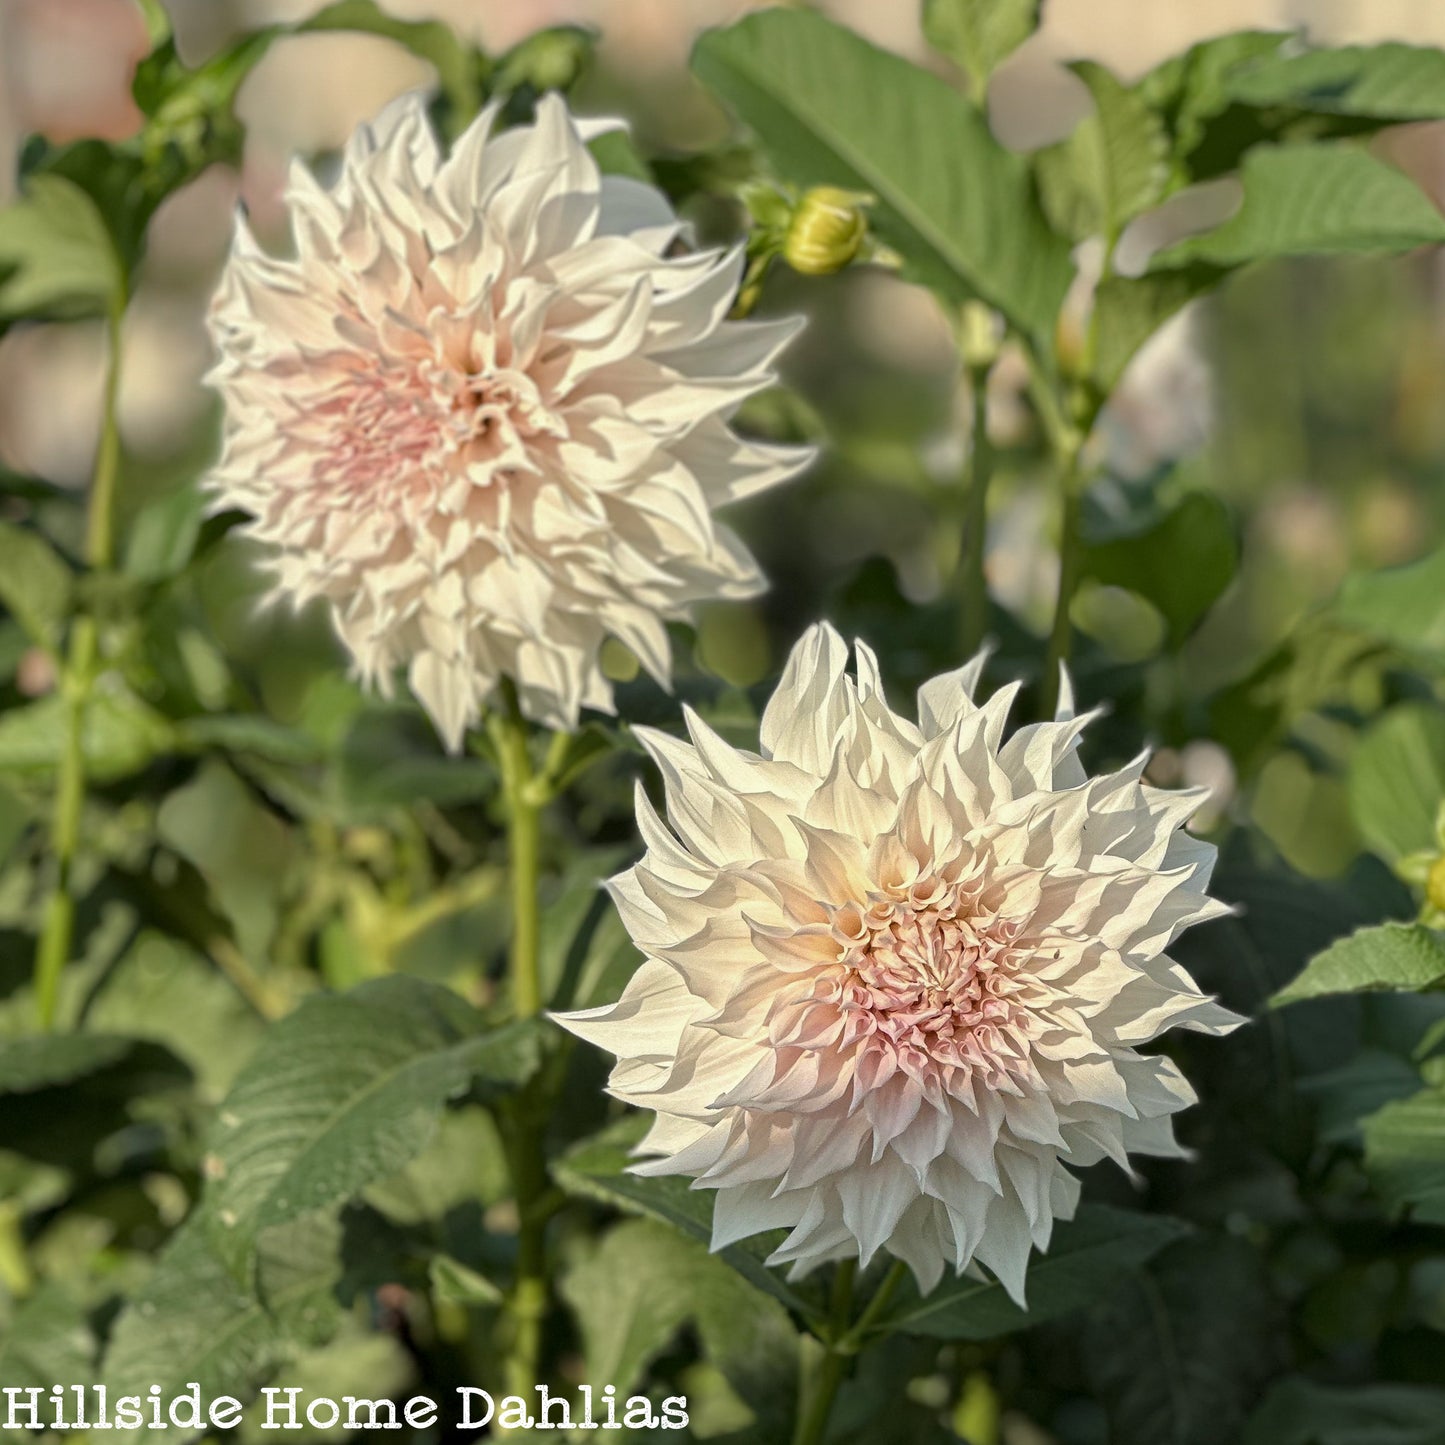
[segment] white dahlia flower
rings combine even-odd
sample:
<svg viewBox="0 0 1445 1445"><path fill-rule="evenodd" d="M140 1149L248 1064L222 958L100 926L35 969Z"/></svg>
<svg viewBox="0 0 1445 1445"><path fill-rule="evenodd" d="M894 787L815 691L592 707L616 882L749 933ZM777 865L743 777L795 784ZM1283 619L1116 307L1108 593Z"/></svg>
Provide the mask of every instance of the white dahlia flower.
<svg viewBox="0 0 1445 1445"><path fill-rule="evenodd" d="M1087 778L1074 752L1083 724L1067 699L1056 721L1021 727L1005 742L1005 718L1017 685L974 703L982 658L921 688L916 725L888 708L873 653L857 644L856 680L846 674L847 648L832 628L819 627L801 640L761 721L761 755L735 750L689 713L690 744L651 730L636 729L663 773L668 823L637 793L646 856L611 884L622 918L646 959L616 1004L560 1017L563 1026L617 1055L610 1092L656 1114L638 1173L688 1175L715 1192L713 1247L780 1226L791 1231L771 1258L801 1273L824 1261L892 1252L930 1289L945 1269L984 1265L1021 1301L1031 1247L1047 1248L1054 1219L1072 1217L1080 1185L1067 1165L1180 1153L1169 1118L1196 1098L1174 1063L1136 1050L1171 1025L1220 1034L1239 1021L1200 992L1164 951L1184 927L1227 911L1204 892L1216 850L1179 830L1201 797L1142 784L1143 758L1116 773Z"/></svg>
<svg viewBox="0 0 1445 1445"><path fill-rule="evenodd" d="M671 672L665 620L683 618L698 599L750 597L763 587L754 561L712 509L789 477L809 454L742 441L726 425L731 408L771 381L770 364L796 324L726 322L744 260L740 251L687 252L678 219L657 189L600 172L585 141L620 122L577 122L552 94L540 102L535 124L492 136L493 107L441 158L419 97L404 98L351 140L330 190L297 164L287 187L297 255L288 261L262 253L242 224L212 314L220 360L210 377L225 401L225 449L208 482L218 505L252 513L251 533L270 546L275 598L325 598L362 678L386 692L399 665L453 749L503 676L515 679L524 713L551 726L575 726L580 706L611 710L611 690L597 664L602 640L616 636L664 686Z"/></svg>

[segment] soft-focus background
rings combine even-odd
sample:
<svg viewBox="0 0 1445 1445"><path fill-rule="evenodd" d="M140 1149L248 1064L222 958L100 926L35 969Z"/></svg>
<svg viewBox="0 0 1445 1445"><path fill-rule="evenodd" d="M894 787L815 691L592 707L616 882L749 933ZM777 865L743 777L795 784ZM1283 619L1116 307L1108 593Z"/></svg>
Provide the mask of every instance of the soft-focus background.
<svg viewBox="0 0 1445 1445"><path fill-rule="evenodd" d="M372 35L329 33L279 38L240 90L243 163L207 171L161 205L124 324L116 565L76 569L99 426L106 346L100 322L16 323L0 336L0 523L52 558L59 614L0 617L0 1043L43 1067L0 1069L0 1383L214 1367L211 1334L240 1335L215 1378L391 1395L482 1378L493 1362L485 1329L512 1265L518 1218L495 1118L472 1096L450 1110L418 1158L319 1221L383 1227L383 1241L336 1232L282 1260L332 1266L299 1347L202 1251L210 1130L246 1060L306 1052L306 1009L387 974L451 985L480 1005L493 1003L509 926L495 770L483 757L446 758L417 707L361 696L321 614L260 613L248 546L222 517L202 525L196 485L217 448L204 313L241 204L267 246L287 247L282 180L298 152L324 173L355 124L432 76L411 51ZM1242 912L1191 933L1180 961L1254 1022L1225 1041L1167 1041L1204 1101L1181 1121L1193 1160L1088 1172L1088 1197L1192 1232L1069 1318L1001 1337L891 1338L847 1384L836 1440L969 1440L986 1445L1440 1445L1445 1356L1444 944L1421 928L1408 935L1440 964L1421 991L1268 1006L1309 960L1364 923L1445 916L1444 799L1445 274L1429 228L1352 258L1245 265L1148 343L1109 402L1088 457L1088 575L1072 607L1079 693L1111 710L1085 741L1091 768L1153 750L1152 780L1209 791L1197 825L1222 845L1215 891ZM875 645L893 692L960 661L959 548L972 409L940 302L876 265L809 280L775 264L758 310L810 316L778 388L747 403L742 429L822 445L816 467L732 514L773 585L755 605L710 608L679 640L678 690L739 741L756 737L756 704L803 625L824 616ZM789 1439L799 1336L783 1312L678 1234L601 1208L584 1187L552 1225L558 1282L548 1361L566 1385L616 1372L696 1399L695 1438ZM442 19L495 57L542 27L581 22L599 37L570 94L576 109L626 115L642 156L706 239L736 239L747 218L728 198L756 160L686 65L695 34L752 8L735 0L391 0L395 16ZM989 88L990 120L1006 145L1032 149L1069 134L1090 103L1065 61L1091 56L1130 80L1204 36L1295 27L1316 43L1445 46L1441 0L1047 0L1043 29L1007 60ZM15 194L18 160L87 136L123 141L141 125L130 76L150 44L136 0L0 0L0 204ZM1058 579L1059 489L1019 356L1003 351L985 399L994 470L986 553L995 680L1025 679L1020 716L1033 710ZM613 999L638 961L596 884L637 850L630 785L644 768L621 743L548 811L543 968L579 1002ZM37 1039L31 973L40 914L56 878L52 801L59 749L56 640L81 617L98 622L103 660L90 710L74 948L60 985L60 1033ZM165 0L185 62L196 65L245 31L320 8L281 0ZM606 1121L601 1060L581 1049L568 1062L565 1103L541 1129L560 1166ZM1365 143L1445 203L1445 122L1374 129ZM912 0L830 0L817 7L931 69ZM1230 181L1192 189L1184 213L1131 225L1115 260L1126 273L1166 226L1219 222L1239 197ZM609 649L627 719L678 726L678 706ZM1056 343L1063 366L1080 353L1097 255L1085 245ZM41 1045L102 1049L72 1074ZM558 73L510 90L519 113ZM1436 554L1404 578L1361 574ZM643 1342L618 1356L619 1319ZM551 61L575 77L565 36Z"/></svg>
<svg viewBox="0 0 1445 1445"><path fill-rule="evenodd" d="M1137 360L1105 424L1113 471L1138 478L1182 458L1235 507L1244 542L1240 579L1164 679L1153 679L1156 738L1197 699L1252 671L1354 567L1411 560L1439 536L1445 445L1445 342L1439 257L1390 263L1306 262L1253 272L1172 323ZM837 444L834 462L802 486L766 500L742 521L776 589L755 611L728 609L705 619L700 656L729 680L748 685L773 672L782 646L833 591L891 583L909 604L934 601L953 561L926 494L956 471L965 444L950 340L933 300L878 273L856 272L829 288L826 312L790 360L790 379ZM325 33L281 40L246 82L238 109L249 130L242 173L216 169L170 200L155 224L143 282L127 325L121 421L130 468L121 507L136 508L209 454L216 415L201 382L208 354L202 315L239 200L270 244L285 244L279 189L291 155L325 153L394 95L428 83L428 67L397 45L371 36ZM1128 79L1199 39L1237 28L1300 28L1317 43L1445 42L1445 8L1428 0L1050 0L1041 31L1008 61L993 83L990 118L1006 143L1029 148L1066 134L1088 104L1063 60L1096 57ZM576 95L579 107L623 112L645 149L687 150L718 140L724 121L688 76L685 60L696 32L753 8L730 0L397 0L386 8L405 18L440 17L495 52L546 25L580 21L600 31L597 61ZM22 135L124 137L140 123L128 79L147 41L132 0L0 0L0 198L13 183L13 157ZM27 327L0 343L0 464L78 485L90 472L102 381L96 327ZM1293 749L1260 758L1247 809L1293 863L1311 873L1331 873L1356 853L1341 783ZM996 599L1044 630L1056 575L1047 487L1021 465L996 487L987 570ZM320 7L295 0L179 0L171 6L183 55L196 61L248 26L301 18ZM1160 620L1128 595L1096 588L1081 599L1075 621L1122 662L1149 655ZM820 7L878 42L927 62L914 5L832 0ZM1432 124L1398 129L1383 144L1434 196L1445 196L1445 131ZM1196 740L1163 766L1230 797L1235 771L1222 748ZM1022 370L1005 364L996 372L990 424L1001 447L1020 442ZM814 309L817 285L774 284L768 307ZM271 678L283 716L289 676ZM243 627L233 642L265 651ZM1303 645L1331 648L1306 630Z"/></svg>

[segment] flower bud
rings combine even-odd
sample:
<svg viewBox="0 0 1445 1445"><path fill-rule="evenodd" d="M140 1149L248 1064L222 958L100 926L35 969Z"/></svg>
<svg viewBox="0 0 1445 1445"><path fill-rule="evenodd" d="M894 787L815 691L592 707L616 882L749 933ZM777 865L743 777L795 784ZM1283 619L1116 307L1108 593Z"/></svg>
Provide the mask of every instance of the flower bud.
<svg viewBox="0 0 1445 1445"><path fill-rule="evenodd" d="M831 274L844 268L857 256L867 231L867 223L863 208L863 196L835 187L814 187L806 192L792 214L783 247L784 258L793 269L803 274L819 276Z"/></svg>

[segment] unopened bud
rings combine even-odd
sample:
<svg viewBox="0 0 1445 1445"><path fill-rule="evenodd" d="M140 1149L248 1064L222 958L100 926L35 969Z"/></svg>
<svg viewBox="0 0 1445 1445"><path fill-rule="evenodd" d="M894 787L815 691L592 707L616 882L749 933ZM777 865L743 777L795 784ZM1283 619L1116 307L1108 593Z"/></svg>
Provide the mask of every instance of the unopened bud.
<svg viewBox="0 0 1445 1445"><path fill-rule="evenodd" d="M807 191L793 212L784 243L783 254L790 267L803 274L818 276L832 274L846 267L858 254L867 231L867 223L863 208L864 198L856 193L824 185Z"/></svg>

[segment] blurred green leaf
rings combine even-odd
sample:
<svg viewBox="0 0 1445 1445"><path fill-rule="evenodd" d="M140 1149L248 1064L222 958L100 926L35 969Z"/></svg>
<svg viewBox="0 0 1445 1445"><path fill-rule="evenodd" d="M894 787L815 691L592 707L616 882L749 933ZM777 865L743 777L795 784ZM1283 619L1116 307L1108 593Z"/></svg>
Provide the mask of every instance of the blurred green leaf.
<svg viewBox="0 0 1445 1445"><path fill-rule="evenodd" d="M1323 995L1381 990L1420 990L1445 986L1445 943L1439 934L1418 924L1390 923L1363 929L1337 941L1310 961L1302 973L1269 1001L1276 1007Z"/></svg>
<svg viewBox="0 0 1445 1445"><path fill-rule="evenodd" d="M694 52L693 69L753 130L780 175L800 188L828 183L876 197L868 216L879 239L903 256L905 276L936 291L951 304L980 295L1028 333L1051 331L1073 271L1066 242L1049 231L1038 208L1026 162L999 146L979 112L942 81L810 11L773 9L703 36Z"/></svg>
<svg viewBox="0 0 1445 1445"><path fill-rule="evenodd" d="M40 534L0 520L0 602L22 626L33 642L53 652L57 649L71 602L73 583L69 567Z"/></svg>
<svg viewBox="0 0 1445 1445"><path fill-rule="evenodd" d="M94 1379L97 1345L83 1301L69 1289L55 1282L44 1282L36 1292L22 1301L13 1302L0 1318L0 1379L6 1388L18 1391L38 1387L47 1394L53 1386L89 1385ZM0 1441L20 1443L37 1439L35 1431L0 1429Z"/></svg>
<svg viewBox="0 0 1445 1445"><path fill-rule="evenodd" d="M140 771L158 757L173 751L177 738L172 725L110 675L94 691L85 710L82 740L87 776L98 783L110 783ZM0 714L0 771L25 776L46 777L54 773L68 736L68 709L65 699L55 693Z"/></svg>
<svg viewBox="0 0 1445 1445"><path fill-rule="evenodd" d="M211 1202L223 1230L222 1246L230 1260L244 1261L264 1231L352 1198L368 1184L394 1173L425 1146L446 1103L479 1081L503 1085L519 1083L536 1065L539 1036L530 1022L488 1032L484 1018L450 990L413 977L393 976L367 981L344 995L316 995L272 1027L222 1104L210 1143Z"/></svg>
<svg viewBox="0 0 1445 1445"><path fill-rule="evenodd" d="M1128 588L1152 602L1167 620L1170 645L1177 648L1228 586L1237 567L1238 551L1233 521L1225 504L1213 493L1189 492L1165 512L1150 506L1112 516L1096 514L1084 553L1084 574L1106 584Z"/></svg>
<svg viewBox="0 0 1445 1445"><path fill-rule="evenodd" d="M247 1401L268 1377L295 1354L297 1337L308 1340L328 1332L337 1315L329 1278L318 1258L311 1273L299 1275L263 1300L237 1283L213 1245L214 1223L199 1209L188 1218L159 1255L151 1275L116 1319L101 1372L112 1401L128 1393L144 1397L152 1385L159 1385L162 1400L178 1396L193 1382L199 1384L203 1401L225 1394ZM176 1430L140 1428L129 1435L137 1443L176 1438Z"/></svg>
<svg viewBox="0 0 1445 1445"><path fill-rule="evenodd" d="M481 101L481 72L469 49L450 26L438 20L405 20L387 13L372 0L336 0L293 28L299 33L344 30L371 34L395 41L435 68L440 86L464 118L476 113Z"/></svg>
<svg viewBox="0 0 1445 1445"><path fill-rule="evenodd" d="M1227 115L1232 105L1230 80L1239 69L1277 51L1289 38L1288 31L1246 31L1212 37L1161 63L1135 85L1140 95L1163 118L1168 129L1176 168L1174 185L1178 187L1234 168L1240 153L1220 145L1212 124L1225 116L1221 129L1231 129Z"/></svg>
<svg viewBox="0 0 1445 1445"><path fill-rule="evenodd" d="M145 506L131 522L126 538L122 569L127 576L143 582L158 582L178 575L191 560L200 538L208 504L205 494L196 486L186 485L175 489Z"/></svg>
<svg viewBox="0 0 1445 1445"><path fill-rule="evenodd" d="M1363 1122L1366 1167L1391 1210L1399 1214L1407 1211L1414 1220L1445 1226L1445 1085L1435 1084L1404 1099L1392 1101Z"/></svg>
<svg viewBox="0 0 1445 1445"><path fill-rule="evenodd" d="M1039 152L1035 157L1045 210L1055 228L1076 241L1096 234L1115 241L1129 221L1161 200L1168 177L1168 143L1162 122L1137 91L1125 87L1109 70L1091 61L1075 61L1069 66L1089 90L1094 107L1065 141Z"/></svg>
<svg viewBox="0 0 1445 1445"><path fill-rule="evenodd" d="M1226 88L1231 99L1260 107L1294 107L1310 111L1372 118L1388 123L1445 118L1445 54L1436 48L1387 43L1381 45L1313 50L1291 54L1278 52L1261 57L1231 73Z"/></svg>
<svg viewBox="0 0 1445 1445"><path fill-rule="evenodd" d="M1369 573L1355 573L1346 579L1331 609L1334 617L1345 625L1407 651L1425 655L1433 661L1445 661L1445 548L1405 565Z"/></svg>
<svg viewBox="0 0 1445 1445"><path fill-rule="evenodd" d="M1243 169L1244 198L1239 212L1218 228L1169 247L1154 257L1150 268L1155 271L1200 263L1227 269L1255 262L1293 256L1395 253L1445 241L1445 218L1410 177L1363 150L1337 144L1258 147L1245 158Z"/></svg>
<svg viewBox="0 0 1445 1445"><path fill-rule="evenodd" d="M104 220L91 198L77 184L56 175L35 175L26 181L22 197L0 210L0 324L23 316L67 319L104 314L119 303L124 291L124 276Z"/></svg>
<svg viewBox="0 0 1445 1445"><path fill-rule="evenodd" d="M1075 1220L1058 1224L1047 1252L1032 1259L1026 1278L1027 1309L1016 1305L996 1279L948 1278L922 1298L910 1284L910 1297L888 1311L877 1328L947 1339L982 1340L1010 1333L1093 1304L1126 1274L1190 1231L1188 1225L1169 1217L1085 1204Z"/></svg>
<svg viewBox="0 0 1445 1445"><path fill-rule="evenodd" d="M1199 265L1135 277L1110 276L1101 283L1094 295L1092 379L1101 395L1111 393L1137 352L1164 323L1219 282L1219 273L1209 266Z"/></svg>
<svg viewBox="0 0 1445 1445"><path fill-rule="evenodd" d="M684 1325L691 1325L701 1338L704 1354L720 1367L733 1389L754 1412L749 1439L766 1439L786 1425L797 1373L798 1337L784 1308L762 1294L699 1243L649 1219L629 1219L607 1230L594 1250L571 1265L559 1286L577 1321L582 1338L587 1380L597 1387L612 1384L620 1395L642 1383L646 1366L664 1350Z"/></svg>
<svg viewBox="0 0 1445 1445"><path fill-rule="evenodd" d="M567 1193L605 1203L623 1211L661 1221L706 1244L711 1242L713 1203L711 1191L691 1189L686 1180L678 1177L647 1177L628 1172L632 1148L645 1133L646 1119L632 1115L571 1149L551 1166L553 1177ZM817 1305L793 1289L780 1274L762 1262L780 1237L776 1231L726 1247L718 1254L752 1284L806 1317L817 1317Z"/></svg>
<svg viewBox="0 0 1445 1445"><path fill-rule="evenodd" d="M1247 1423L1239 1445L1445 1445L1445 1390L1419 1385L1332 1385L1292 1376L1275 1385Z"/></svg>
<svg viewBox="0 0 1445 1445"><path fill-rule="evenodd" d="M1436 814L1445 795L1445 713L1424 703L1407 703L1387 711L1366 729L1352 753L1349 769L1349 795L1354 819L1370 848L1391 863L1417 851L1439 851L1435 825Z"/></svg>
<svg viewBox="0 0 1445 1445"><path fill-rule="evenodd" d="M923 0L923 30L929 45L954 62L969 80L976 96L981 97L994 70L1035 32L1039 23L1043 0Z"/></svg>
<svg viewBox="0 0 1445 1445"><path fill-rule="evenodd" d="M0 1040L0 1095L14 1096L69 1083L125 1063L183 1078L186 1070L169 1052L148 1041L114 1034L77 1033L64 1035L39 1035Z"/></svg>

